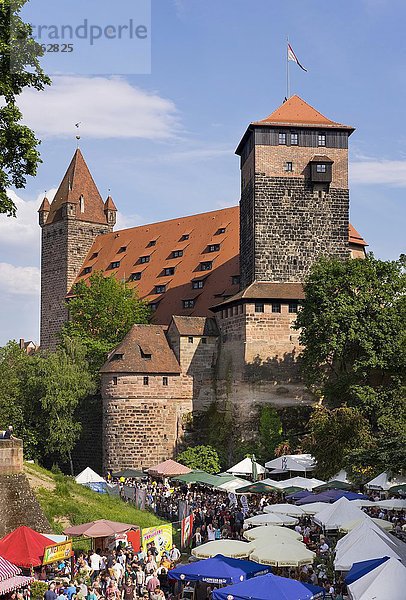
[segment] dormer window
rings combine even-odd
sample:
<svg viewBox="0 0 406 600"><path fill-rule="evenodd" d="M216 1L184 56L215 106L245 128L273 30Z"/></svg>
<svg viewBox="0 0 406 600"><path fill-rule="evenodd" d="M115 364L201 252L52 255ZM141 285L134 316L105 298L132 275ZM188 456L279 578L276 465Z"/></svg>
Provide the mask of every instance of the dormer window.
<svg viewBox="0 0 406 600"><path fill-rule="evenodd" d="M127 247L125 246L121 246L123 247L120 247L117 253L124 253L127 249Z"/></svg>
<svg viewBox="0 0 406 600"><path fill-rule="evenodd" d="M226 228L225 227L221 227L217 230L216 235L224 234L226 232Z"/></svg>
<svg viewBox="0 0 406 600"><path fill-rule="evenodd" d="M113 361L122 360L124 355L123 353L116 353L112 356L111 361Z"/></svg>
<svg viewBox="0 0 406 600"><path fill-rule="evenodd" d="M232 285L239 285L240 283L240 275L233 275L231 279L232 279Z"/></svg>
<svg viewBox="0 0 406 600"><path fill-rule="evenodd" d="M326 173L326 164L317 164L316 167L316 172L319 173Z"/></svg>
<svg viewBox="0 0 406 600"><path fill-rule="evenodd" d="M111 261L110 268L112 269L116 269L120 267L120 261L113 261L112 263Z"/></svg>
<svg viewBox="0 0 406 600"><path fill-rule="evenodd" d="M80 212L83 213L85 209L84 197L82 194L79 199L79 204Z"/></svg>
<svg viewBox="0 0 406 600"><path fill-rule="evenodd" d="M192 281L192 289L202 289L204 286L204 280L202 279L200 280L196 280Z"/></svg>
<svg viewBox="0 0 406 600"><path fill-rule="evenodd" d="M205 261L200 263L200 267L201 271L205 271L213 269L212 268L212 261Z"/></svg>
<svg viewBox="0 0 406 600"><path fill-rule="evenodd" d="M184 256L183 255L183 250L174 250L172 253L172 258L176 258Z"/></svg>
<svg viewBox="0 0 406 600"><path fill-rule="evenodd" d="M190 235L187 233L185 234L183 234L181 238L181 241L184 241L189 240Z"/></svg>
<svg viewBox="0 0 406 600"><path fill-rule="evenodd" d="M284 170L287 172L293 172L293 163L289 161L287 162L286 162L284 166Z"/></svg>
<svg viewBox="0 0 406 600"><path fill-rule="evenodd" d="M322 146L325 147L326 145L326 135L324 134L318 134L318 146Z"/></svg>
<svg viewBox="0 0 406 600"><path fill-rule="evenodd" d="M155 293L157 294L161 294L165 293L166 289L166 285L156 285L155 288Z"/></svg>
<svg viewBox="0 0 406 600"><path fill-rule="evenodd" d="M88 274L92 272L92 267L90 266L83 268L83 273L84 275Z"/></svg>
<svg viewBox="0 0 406 600"><path fill-rule="evenodd" d="M174 275L175 271L175 268L173 267L168 267L164 269L164 272L165 276L170 276Z"/></svg>
<svg viewBox="0 0 406 600"><path fill-rule="evenodd" d="M148 243L148 247L152 247L156 245L156 240L152 240Z"/></svg>
<svg viewBox="0 0 406 600"><path fill-rule="evenodd" d="M90 260L95 260L93 259L97 258L99 253L97 252L95 252L91 255Z"/></svg>
<svg viewBox="0 0 406 600"><path fill-rule="evenodd" d="M148 263L150 260L150 256L148 255L146 256L142 256L139 258L139 262L142 264Z"/></svg>
<svg viewBox="0 0 406 600"><path fill-rule="evenodd" d="M195 304L195 300L193 299L186 299L188 300L183 300L183 308L186 309L194 308Z"/></svg>
<svg viewBox="0 0 406 600"><path fill-rule="evenodd" d="M147 348L145 351L140 347L141 358L142 358L145 360L151 360L152 358L152 353Z"/></svg>
<svg viewBox="0 0 406 600"><path fill-rule="evenodd" d="M132 281L139 281L141 279L142 273L140 272L136 272L131 274L130 279Z"/></svg>
<svg viewBox="0 0 406 600"><path fill-rule="evenodd" d="M157 310L158 304L159 303L150 303L149 306L150 310L154 312Z"/></svg>
<svg viewBox="0 0 406 600"><path fill-rule="evenodd" d="M208 246L208 252L216 252L220 251L220 244L212 244Z"/></svg>

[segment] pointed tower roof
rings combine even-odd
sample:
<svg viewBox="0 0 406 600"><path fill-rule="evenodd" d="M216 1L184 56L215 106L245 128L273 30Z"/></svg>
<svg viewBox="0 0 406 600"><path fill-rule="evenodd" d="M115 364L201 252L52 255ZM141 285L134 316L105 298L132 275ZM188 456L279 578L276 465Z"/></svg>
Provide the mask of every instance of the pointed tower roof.
<svg viewBox="0 0 406 600"><path fill-rule="evenodd" d="M43 212L49 212L50 210L50 205L49 201L47 197L44 197L44 198L39 209L38 208L38 213Z"/></svg>
<svg viewBox="0 0 406 600"><path fill-rule="evenodd" d="M111 196L109 195L104 204L104 210L117 211L117 209L113 200Z"/></svg>
<svg viewBox="0 0 406 600"><path fill-rule="evenodd" d="M83 221L98 223L106 223L106 217L104 213L104 203L81 152L80 149L77 149L57 191L50 207L50 213L46 224L58 221L62 218L62 206L68 202L77 205L76 218ZM79 208L79 204L81 196L83 196L83 212Z"/></svg>
<svg viewBox="0 0 406 600"><path fill-rule="evenodd" d="M267 117L259 121L254 122L254 124L269 125L285 125L314 126L352 129L353 128L331 120L327 118L298 96L293 95Z"/></svg>

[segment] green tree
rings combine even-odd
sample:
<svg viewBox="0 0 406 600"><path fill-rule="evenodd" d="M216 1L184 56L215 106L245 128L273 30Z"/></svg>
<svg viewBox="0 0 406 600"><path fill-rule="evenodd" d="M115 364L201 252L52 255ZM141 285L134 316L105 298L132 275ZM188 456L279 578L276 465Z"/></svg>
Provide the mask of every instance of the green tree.
<svg viewBox="0 0 406 600"><path fill-rule="evenodd" d="M218 473L220 470L220 464L219 457L216 450L213 447L205 445L200 445L198 446L188 448L178 455L177 460L182 464L192 469L202 470L208 473Z"/></svg>
<svg viewBox="0 0 406 600"><path fill-rule="evenodd" d="M80 339L87 349L89 361L93 372L97 373L104 361L107 353L113 349L124 338L134 323L148 323L150 315L150 310L146 302L139 299L133 289L128 287L125 282L118 280L113 276L106 277L100 272L96 272L89 278L90 285L82 281L75 285L73 292L74 296L69 302L69 321L65 325L62 332L62 337L66 335Z"/></svg>
<svg viewBox="0 0 406 600"><path fill-rule="evenodd" d="M38 58L43 54L41 47L32 37L32 28L21 19L20 13L27 0L2 0L0 4L0 95L3 101L0 110L0 213L5 213L9 216L16 216L16 206L7 194L7 188L14 186L22 189L26 183L26 175L35 176L40 158L37 148L39 142L31 129L21 123L22 114L16 103L17 98L25 88L34 88L38 90L43 90L45 86L50 84L50 80L43 72L40 66Z"/></svg>
<svg viewBox="0 0 406 600"><path fill-rule="evenodd" d="M339 261L334 259L322 259L314 265L305 285L306 298L296 320L295 327L301 330L300 341L304 348L301 359L303 373L310 387L330 411L343 408L341 412L329 412L330 422L319 414L310 420L312 447L323 446L324 442L321 436L326 436L336 448L335 466L342 467L351 449L348 444L347 435L352 426L355 434L365 431L361 419L366 419L372 438L363 449L367 453L371 443L377 445L384 438L395 447L401 445L406 425L405 392L406 354L406 277L404 269L404 260L385 262L370 256L364 260ZM328 428L335 430L328 435ZM337 434L337 442L332 441ZM340 419L342 424L340 437Z"/></svg>
<svg viewBox="0 0 406 600"><path fill-rule="evenodd" d="M276 447L282 442L282 422L276 409L268 405L263 405L260 410L259 421L259 445L258 458L263 461L270 460L274 457Z"/></svg>

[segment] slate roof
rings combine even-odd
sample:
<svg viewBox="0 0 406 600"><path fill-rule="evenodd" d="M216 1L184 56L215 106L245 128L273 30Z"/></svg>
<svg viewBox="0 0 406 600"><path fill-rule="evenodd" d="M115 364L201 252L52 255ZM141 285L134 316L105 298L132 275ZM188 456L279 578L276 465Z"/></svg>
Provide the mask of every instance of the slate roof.
<svg viewBox="0 0 406 600"><path fill-rule="evenodd" d="M173 316L172 320L181 336L218 336L219 334L217 324L214 318L202 317L194 316L196 317L182 316Z"/></svg>
<svg viewBox="0 0 406 600"><path fill-rule="evenodd" d="M260 282L254 282L246 288L224 301L219 303L212 307L215 310L240 300L250 301L255 300L302 300L305 296L302 283L282 283Z"/></svg>

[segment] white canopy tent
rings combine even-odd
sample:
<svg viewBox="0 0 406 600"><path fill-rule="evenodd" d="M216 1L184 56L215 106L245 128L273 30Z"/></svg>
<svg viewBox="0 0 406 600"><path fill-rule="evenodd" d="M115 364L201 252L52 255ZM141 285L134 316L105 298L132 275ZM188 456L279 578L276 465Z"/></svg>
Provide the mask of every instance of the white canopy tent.
<svg viewBox="0 0 406 600"><path fill-rule="evenodd" d="M406 569L396 558L391 558L348 586L348 592L351 600L404 600L406 595Z"/></svg>
<svg viewBox="0 0 406 600"><path fill-rule="evenodd" d="M241 478L234 477L234 478L227 481L218 486L216 489L228 492L234 492L239 488L252 484L252 482Z"/></svg>
<svg viewBox="0 0 406 600"><path fill-rule="evenodd" d="M314 515L313 519L318 524L322 526L327 530L338 530L344 524L357 519L365 519L365 513L360 508L355 506L345 497L343 497L331 504L327 504L324 509Z"/></svg>
<svg viewBox="0 0 406 600"><path fill-rule="evenodd" d="M234 475L252 476L252 468L253 466L251 458L246 458L241 461L232 467L227 470L227 473L230 473ZM265 468L261 465L259 463L255 462L258 476L265 473Z"/></svg>
<svg viewBox="0 0 406 600"><path fill-rule="evenodd" d="M87 467L79 474L75 477L75 479L76 483L80 484L99 483L105 483L105 480L99 475L89 467Z"/></svg>
<svg viewBox="0 0 406 600"><path fill-rule="evenodd" d="M282 514L268 513L254 516L244 520L244 524L252 526L257 526L261 525L270 526L274 525L285 526L292 526L297 524L299 520Z"/></svg>
<svg viewBox="0 0 406 600"><path fill-rule="evenodd" d="M304 504L300 506L301 510L307 515L314 515L325 509L325 508L330 505L324 502L313 502L315 503Z"/></svg>
<svg viewBox="0 0 406 600"><path fill-rule="evenodd" d="M375 505L386 510L406 510L406 499L392 498L393 499L389 499L375 502Z"/></svg>
<svg viewBox="0 0 406 600"><path fill-rule="evenodd" d="M394 524L389 521L381 519L373 518L372 517L372 521L381 529L385 531L390 531L394 529ZM364 519L355 520L344 524L340 527L340 532L344 532L346 533L351 531L357 527L362 523ZM370 519L369 515L365 515L367 519Z"/></svg>
<svg viewBox="0 0 406 600"><path fill-rule="evenodd" d="M393 486L402 484L406 483L406 479L401 477L396 477L390 478L389 472L383 472L369 482L365 484L365 487L371 490L385 491L389 490Z"/></svg>
<svg viewBox="0 0 406 600"><path fill-rule="evenodd" d="M345 483L350 483L346 470L342 469L333 477L331 477L328 481L328 482L335 481L339 481Z"/></svg>
<svg viewBox="0 0 406 600"><path fill-rule="evenodd" d="M290 487L299 487L310 491L314 488L327 482L320 480L314 478L308 478L300 476L294 477L286 480L280 481L274 480L270 478L265 479L261 482L267 485L273 486L283 491L283 489Z"/></svg>
<svg viewBox="0 0 406 600"><path fill-rule="evenodd" d="M316 463L314 458L309 454L298 454L294 455L284 455L269 461L265 463L265 467L270 470L292 471L299 472L305 472L312 471L316 467Z"/></svg>
<svg viewBox="0 0 406 600"><path fill-rule="evenodd" d="M392 543L391 539L388 534L381 529L372 519L367 519L362 521L359 525L346 535L339 539L336 545L336 552L344 550L348 548L354 543L366 536L369 530L373 530L385 541L389 544Z"/></svg>
<svg viewBox="0 0 406 600"><path fill-rule="evenodd" d="M301 507L291 504L286 503L284 504L274 504L265 506L263 510L266 513L273 513L292 516L295 517L303 517L305 514Z"/></svg>
<svg viewBox="0 0 406 600"><path fill-rule="evenodd" d="M243 537L249 541L254 541L260 539L268 540L271 537L288 538L300 541L304 540L303 539L302 535L294 530L284 527L275 525L270 527L266 526L260 526L247 530L243 533Z"/></svg>

